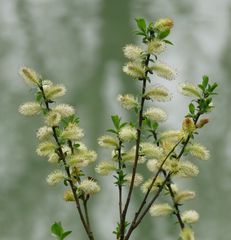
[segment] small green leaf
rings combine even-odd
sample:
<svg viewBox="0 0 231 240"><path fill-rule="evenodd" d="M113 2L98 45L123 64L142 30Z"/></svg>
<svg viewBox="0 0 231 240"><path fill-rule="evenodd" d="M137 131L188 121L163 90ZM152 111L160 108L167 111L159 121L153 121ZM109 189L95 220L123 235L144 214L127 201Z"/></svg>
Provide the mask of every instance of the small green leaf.
<svg viewBox="0 0 231 240"><path fill-rule="evenodd" d="M137 18L135 19L138 27L142 32L146 32L146 23L144 19L142 18Z"/></svg>
<svg viewBox="0 0 231 240"><path fill-rule="evenodd" d="M66 178L64 181L64 185L67 186L68 186L68 180Z"/></svg>
<svg viewBox="0 0 231 240"><path fill-rule="evenodd" d="M150 22L148 26L148 30L151 31L155 30L154 29L154 23L152 22Z"/></svg>
<svg viewBox="0 0 231 240"><path fill-rule="evenodd" d="M137 31L134 33L137 35L146 36L146 33Z"/></svg>
<svg viewBox="0 0 231 240"><path fill-rule="evenodd" d="M61 134L61 129L59 128L54 128L54 130L57 136L59 137Z"/></svg>
<svg viewBox="0 0 231 240"><path fill-rule="evenodd" d="M163 32L160 32L158 35L158 37L160 40L165 38L166 37L170 34L170 30L169 29Z"/></svg>
<svg viewBox="0 0 231 240"><path fill-rule="evenodd" d="M71 231L66 231L66 232L62 234L62 238L60 239L64 239L65 238L73 232Z"/></svg>
<svg viewBox="0 0 231 240"><path fill-rule="evenodd" d="M63 229L61 223L62 222L55 222L51 227L51 232L55 235L61 237L63 233Z"/></svg>
<svg viewBox="0 0 231 240"><path fill-rule="evenodd" d="M193 103L190 103L189 106L189 110L191 114L194 114L195 112L195 107Z"/></svg>
<svg viewBox="0 0 231 240"><path fill-rule="evenodd" d="M48 114L49 110L46 108L42 108L42 111L44 115Z"/></svg>
<svg viewBox="0 0 231 240"><path fill-rule="evenodd" d="M79 143L75 143L74 145L73 143L73 147L76 149L80 147L80 144Z"/></svg>
<svg viewBox="0 0 231 240"><path fill-rule="evenodd" d="M212 98L208 98L207 100L206 98L206 104L208 105L212 102Z"/></svg>
<svg viewBox="0 0 231 240"><path fill-rule="evenodd" d="M202 85L204 88L205 90L207 86L209 81L209 77L206 75L204 75L203 78Z"/></svg>
<svg viewBox="0 0 231 240"><path fill-rule="evenodd" d="M117 130L119 129L120 125L120 119L118 115L112 115L111 118L114 125Z"/></svg>
<svg viewBox="0 0 231 240"><path fill-rule="evenodd" d="M214 83L211 87L211 92L212 92L217 88L218 84L216 83Z"/></svg>
<svg viewBox="0 0 231 240"><path fill-rule="evenodd" d="M120 125L120 129L127 125L128 123L126 121L125 123L123 123Z"/></svg>
<svg viewBox="0 0 231 240"><path fill-rule="evenodd" d="M162 40L166 43L172 45L174 45L171 41L164 39L166 40Z"/></svg>
<svg viewBox="0 0 231 240"><path fill-rule="evenodd" d="M202 84L198 84L198 86L203 92L205 90L203 85Z"/></svg>
<svg viewBox="0 0 231 240"><path fill-rule="evenodd" d="M144 123L145 124L150 128L152 128L151 120L147 118L145 118Z"/></svg>
<svg viewBox="0 0 231 240"><path fill-rule="evenodd" d="M158 128L159 124L157 122L153 122L152 125L152 130L156 130Z"/></svg>
<svg viewBox="0 0 231 240"><path fill-rule="evenodd" d="M64 230L61 224L61 222L55 222L51 227L51 231L54 236L56 236L57 240L62 240L68 236L72 231L68 231L64 232Z"/></svg>
<svg viewBox="0 0 231 240"><path fill-rule="evenodd" d="M35 98L36 102L41 103L41 101L43 97L41 92L40 91L36 93Z"/></svg>
<svg viewBox="0 0 231 240"><path fill-rule="evenodd" d="M118 134L116 133L118 132L113 129L108 129L105 131L110 132L116 134Z"/></svg>
<svg viewBox="0 0 231 240"><path fill-rule="evenodd" d="M62 120L61 120L64 127L64 128L67 127L68 124L70 123L74 123L78 124L79 122L79 118L74 115L71 116L62 118Z"/></svg>

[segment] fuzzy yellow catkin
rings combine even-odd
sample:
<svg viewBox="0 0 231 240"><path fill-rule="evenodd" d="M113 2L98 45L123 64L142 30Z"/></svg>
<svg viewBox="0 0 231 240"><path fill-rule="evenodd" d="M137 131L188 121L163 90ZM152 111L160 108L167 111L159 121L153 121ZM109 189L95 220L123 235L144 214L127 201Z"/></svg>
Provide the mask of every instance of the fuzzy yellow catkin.
<svg viewBox="0 0 231 240"><path fill-rule="evenodd" d="M58 155L56 153L52 153L50 154L49 154L48 158L48 162L53 164L58 163L60 159Z"/></svg>
<svg viewBox="0 0 231 240"><path fill-rule="evenodd" d="M160 162L156 159L150 159L149 161L148 159L147 166L147 167L149 171L154 172L158 170L160 165Z"/></svg>
<svg viewBox="0 0 231 240"><path fill-rule="evenodd" d="M69 156L68 159L68 164L72 167L82 168L88 166L89 164L89 163L84 157L82 154L73 154Z"/></svg>
<svg viewBox="0 0 231 240"><path fill-rule="evenodd" d="M55 84L57 85L47 85L42 88L44 88L44 92L47 99L53 100L58 97L60 97L64 95L65 95L66 91L66 89L64 85L60 84Z"/></svg>
<svg viewBox="0 0 231 240"><path fill-rule="evenodd" d="M40 156L47 156L54 152L56 148L56 145L52 142L43 142L39 144L37 149L36 150L37 154Z"/></svg>
<svg viewBox="0 0 231 240"><path fill-rule="evenodd" d="M135 154L136 150L134 145L131 149L123 153L123 161L130 163L133 163L135 159ZM146 160L144 156L139 156L138 159L138 164L141 164L145 162Z"/></svg>
<svg viewBox="0 0 231 240"><path fill-rule="evenodd" d="M153 178L150 178L148 179L143 183L141 187L141 191L144 193L146 193L150 187L153 180ZM163 183L164 179L160 176L158 176L155 181L152 187L151 188L151 192L155 191L158 189L158 185L159 186Z"/></svg>
<svg viewBox="0 0 231 240"><path fill-rule="evenodd" d="M118 147L118 141L113 137L109 135L104 135L99 138L98 139L98 143L101 147L112 148Z"/></svg>
<svg viewBox="0 0 231 240"><path fill-rule="evenodd" d="M160 134L160 139L161 141L165 140L170 141L179 141L182 137L183 136L181 131L175 130L168 130L170 131L165 131Z"/></svg>
<svg viewBox="0 0 231 240"><path fill-rule="evenodd" d="M145 69L140 63L132 62L128 62L123 68L123 72L132 77L138 79L136 78L140 79L138 78L144 78L145 76Z"/></svg>
<svg viewBox="0 0 231 240"><path fill-rule="evenodd" d="M188 161L184 161L186 160L182 161L181 161L179 166L180 166L178 173L177 171L177 176L184 177L194 177L198 175L199 171L198 167L194 164Z"/></svg>
<svg viewBox="0 0 231 240"><path fill-rule="evenodd" d="M173 212L173 208L167 203L163 203L161 204L156 204L152 205L149 211L152 217L153 216L166 216L172 213Z"/></svg>
<svg viewBox="0 0 231 240"><path fill-rule="evenodd" d="M64 172L60 170L56 170L52 172L47 176L47 180L46 178L48 184L51 185L55 185L59 183L64 180L66 176Z"/></svg>
<svg viewBox="0 0 231 240"><path fill-rule="evenodd" d="M163 122L167 120L167 113L163 110L159 108L153 107L151 107L147 109L144 113L144 117L146 117L153 121L159 122Z"/></svg>
<svg viewBox="0 0 231 240"><path fill-rule="evenodd" d="M199 219L199 214L194 210L186 210L188 211L184 211L181 215L182 220L184 223L191 224L197 222Z"/></svg>
<svg viewBox="0 0 231 240"><path fill-rule="evenodd" d="M61 134L61 138L64 139L68 139L74 141L79 140L84 136L83 129L82 130L79 126L78 127L76 123L71 123L71 121L63 131Z"/></svg>
<svg viewBox="0 0 231 240"><path fill-rule="evenodd" d="M103 161L99 163L95 169L96 172L103 176L105 176L116 170L117 168L114 162L110 161Z"/></svg>
<svg viewBox="0 0 231 240"><path fill-rule="evenodd" d="M151 143L147 142L143 142L140 144L141 154L149 158L155 158L159 159L162 156L163 152L162 148L155 145Z"/></svg>
<svg viewBox="0 0 231 240"><path fill-rule="evenodd" d="M136 60L140 58L142 53L142 48L140 48L140 47L133 44L130 44L126 45L123 49L123 50L125 57L131 60Z"/></svg>
<svg viewBox="0 0 231 240"><path fill-rule="evenodd" d="M66 145L62 145L61 147L62 151L66 156L70 156L72 153L71 148L70 147Z"/></svg>
<svg viewBox="0 0 231 240"><path fill-rule="evenodd" d="M79 185L79 189L83 191L84 193L89 194L91 195L96 193L100 191L100 187L97 182L93 181L95 180L84 179Z"/></svg>
<svg viewBox="0 0 231 240"><path fill-rule="evenodd" d="M181 162L176 159L168 159L163 166L163 169L168 171L174 174L176 174L180 171L181 167Z"/></svg>
<svg viewBox="0 0 231 240"><path fill-rule="evenodd" d="M175 201L178 203L181 203L187 200L193 199L195 196L195 192L191 191L181 191L176 193L174 199L175 197Z"/></svg>
<svg viewBox="0 0 231 240"><path fill-rule="evenodd" d="M152 54L158 54L162 53L165 49L166 47L166 43L163 41L158 39L154 39L150 41L147 44L147 53Z"/></svg>
<svg viewBox="0 0 231 240"><path fill-rule="evenodd" d="M45 123L49 126L51 127L55 126L59 126L57 125L59 124L61 120L61 115L57 112L52 110L46 115L45 119Z"/></svg>
<svg viewBox="0 0 231 240"><path fill-rule="evenodd" d="M33 102L27 102L19 106L19 112L23 115L28 116L32 116L40 113L42 109L39 103Z"/></svg>
<svg viewBox="0 0 231 240"><path fill-rule="evenodd" d="M87 166L92 163L96 161L97 156L96 152L91 150L85 149L78 152L74 152L76 153L70 155L67 157L68 161L68 164L73 167L75 167L82 168Z"/></svg>
<svg viewBox="0 0 231 240"><path fill-rule="evenodd" d="M75 201L75 199L73 193L71 189L69 189L64 192L64 196L63 196L65 201L70 202Z"/></svg>
<svg viewBox="0 0 231 240"><path fill-rule="evenodd" d="M123 141L128 142L136 139L137 133L137 131L134 127L130 126L124 126L119 132L119 138Z"/></svg>
<svg viewBox="0 0 231 240"><path fill-rule="evenodd" d="M24 79L26 83L34 85L39 85L40 80L41 76L32 69L27 67L22 67L21 69L20 67L19 73Z"/></svg>
<svg viewBox="0 0 231 240"><path fill-rule="evenodd" d="M166 87L160 85L158 86L154 86L148 89L146 92L145 96L157 101L161 102L170 101L172 96L171 95Z"/></svg>
<svg viewBox="0 0 231 240"><path fill-rule="evenodd" d="M139 186L143 181L143 176L141 174L137 173L135 175L134 182L134 186ZM129 174L125 176L126 184L130 184L132 179L132 174Z"/></svg>
<svg viewBox="0 0 231 240"><path fill-rule="evenodd" d="M191 83L181 83L180 85L179 83L178 89L181 94L185 96L194 97L201 98L201 92L199 88L195 85Z"/></svg>
<svg viewBox="0 0 231 240"><path fill-rule="evenodd" d="M75 114L75 110L74 109L71 105L65 104L60 104L56 106L53 109L54 111L59 113L62 117L67 117L71 116Z"/></svg>
<svg viewBox="0 0 231 240"><path fill-rule="evenodd" d="M195 240L194 233L191 228L187 227L186 227L182 229L180 235L181 239L184 240Z"/></svg>
<svg viewBox="0 0 231 240"><path fill-rule="evenodd" d="M137 98L136 98L131 94L126 94L122 95L119 95L117 98L118 101L122 107L128 110L129 110L138 106L138 102Z"/></svg>
<svg viewBox="0 0 231 240"><path fill-rule="evenodd" d="M53 133L53 131L51 127L44 126L40 128L37 130L36 137L37 135L37 137L40 141L49 140Z"/></svg>
<svg viewBox="0 0 231 240"><path fill-rule="evenodd" d="M86 162L87 160L89 164L95 162L97 157L97 153L95 151L91 150L87 150L89 149L86 150L81 153L83 157L85 160Z"/></svg>
<svg viewBox="0 0 231 240"><path fill-rule="evenodd" d="M178 188L176 184L171 183L170 185L172 190L174 194L177 194L179 192Z"/></svg>
<svg viewBox="0 0 231 240"><path fill-rule="evenodd" d="M205 125L209 123L209 118L202 118L196 125L197 128L201 128L205 126Z"/></svg>
<svg viewBox="0 0 231 240"><path fill-rule="evenodd" d="M159 19L159 20L155 22L154 27L156 29L162 32L168 30L170 30L174 25L174 23L172 19L170 18L163 18Z"/></svg>
<svg viewBox="0 0 231 240"><path fill-rule="evenodd" d="M158 62L154 63L150 68L150 70L154 71L156 74L158 76L167 80L171 80L175 79L176 75L176 71L168 65L164 63Z"/></svg>
<svg viewBox="0 0 231 240"><path fill-rule="evenodd" d="M192 134L195 129L196 129L195 124L193 119L189 117L186 117L183 121L182 126L182 130L187 134Z"/></svg>
<svg viewBox="0 0 231 240"><path fill-rule="evenodd" d="M159 139L161 140L160 143L161 146L165 155L167 155L171 150L172 152L172 148L173 149L175 145L174 141L166 140L165 140L161 139L163 140Z"/></svg>
<svg viewBox="0 0 231 240"><path fill-rule="evenodd" d="M204 160L208 160L210 158L210 154L208 149L202 145L198 143L194 143L192 144L188 146L187 145L186 151L187 151L191 154L199 159Z"/></svg>

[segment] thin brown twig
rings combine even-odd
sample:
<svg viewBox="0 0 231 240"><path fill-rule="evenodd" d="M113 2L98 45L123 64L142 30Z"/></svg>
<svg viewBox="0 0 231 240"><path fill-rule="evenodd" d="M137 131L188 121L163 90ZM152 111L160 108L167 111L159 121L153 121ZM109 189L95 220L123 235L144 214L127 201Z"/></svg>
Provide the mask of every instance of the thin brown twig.
<svg viewBox="0 0 231 240"><path fill-rule="evenodd" d="M172 199L174 208L175 208L174 214L175 214L177 218L181 229L184 229L185 225L181 217L179 206L179 205L175 200L175 195L172 188L170 183L168 183L166 184L168 189L170 193L170 195ZM170 180L171 182L171 177Z"/></svg>
<svg viewBox="0 0 231 240"><path fill-rule="evenodd" d="M120 223L121 225L122 217L122 185L120 184L118 184L119 196L119 211ZM121 149L122 147L122 142L119 138L118 156L118 159L119 171L121 171L122 167L122 161L121 163L122 159ZM120 172L118 173L120 174Z"/></svg>
<svg viewBox="0 0 231 240"><path fill-rule="evenodd" d="M141 137L142 126L143 120L143 113L145 98L146 84L147 80L148 70L145 72L145 76L142 80L143 84L142 89L142 96L140 106L139 117L137 131L136 150L135 154L135 158L132 171L131 183L130 184L128 193L124 208L122 214L120 229L121 231L120 240L123 240L124 238L125 230L125 226L126 216L129 205L131 198L132 193L134 185L135 176L138 162L139 156L139 152ZM149 62L150 58L150 54L148 54L145 63L145 67L148 67Z"/></svg>
<svg viewBox="0 0 231 240"><path fill-rule="evenodd" d="M90 231L91 231L90 223L88 211L88 205L87 207L88 199L89 199L87 195L86 198L85 196L83 200L84 210L85 214L86 222Z"/></svg>
<svg viewBox="0 0 231 240"><path fill-rule="evenodd" d="M169 178L171 175L171 174L170 172L167 178L166 176L166 178L159 188L155 195L150 202L147 207L142 214L138 219L137 221L133 222L132 223L128 231L128 232L125 237L124 240L128 240L131 234L134 230L141 222L144 217L145 216L152 205L159 196L163 189L165 185L169 180Z"/></svg>

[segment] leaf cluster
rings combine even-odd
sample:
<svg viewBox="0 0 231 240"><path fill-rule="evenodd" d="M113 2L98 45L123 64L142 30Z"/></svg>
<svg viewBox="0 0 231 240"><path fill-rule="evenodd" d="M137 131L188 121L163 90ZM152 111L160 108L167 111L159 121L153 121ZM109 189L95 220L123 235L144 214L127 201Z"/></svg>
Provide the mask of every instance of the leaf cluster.
<svg viewBox="0 0 231 240"><path fill-rule="evenodd" d="M136 35L144 36L143 37L143 42L145 43L151 40L156 37L157 39L162 40L166 43L172 45L173 45L173 43L165 38L170 34L170 30L169 29L164 31L160 31L154 27L153 21L148 24L146 22L144 18L135 18L138 29L139 30L135 31Z"/></svg>
<svg viewBox="0 0 231 240"><path fill-rule="evenodd" d="M108 129L107 132L110 132L114 134L118 135L119 131L125 126L129 123L125 122L123 123L122 124L121 119L118 115L112 115L111 118L112 122L114 126L114 129Z"/></svg>
<svg viewBox="0 0 231 240"><path fill-rule="evenodd" d="M51 227L51 231L53 236L56 237L57 240L61 240L65 239L68 235L70 235L72 231L65 231L62 226L61 222L55 222Z"/></svg>
<svg viewBox="0 0 231 240"><path fill-rule="evenodd" d="M209 84L209 77L205 75L204 77L203 75L202 81L198 86L202 91L202 97L197 99L198 100L194 100L188 105L189 113L187 116L194 118L196 118L195 117L197 113L204 114L209 112L213 109L212 100L213 95L217 95L217 93L215 91L218 85L216 82L212 84Z"/></svg>

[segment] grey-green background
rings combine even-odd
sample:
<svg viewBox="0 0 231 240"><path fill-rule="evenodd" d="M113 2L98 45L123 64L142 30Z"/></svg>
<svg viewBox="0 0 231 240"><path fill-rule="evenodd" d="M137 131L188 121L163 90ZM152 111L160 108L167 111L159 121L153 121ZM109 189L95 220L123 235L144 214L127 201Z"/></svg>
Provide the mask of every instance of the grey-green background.
<svg viewBox="0 0 231 240"><path fill-rule="evenodd" d="M82 120L81 125L85 130L86 136L85 141L91 148L98 150L96 139L106 128L110 127L110 115L119 111L125 118L129 116L118 107L115 98L121 92L131 92L138 89L138 85L123 74L121 68L125 60L120 49L127 43L138 41L132 33L135 16L142 16L149 20L155 20L160 17L172 17L176 23L170 38L175 44L162 57L163 61L169 63L179 71L175 82L162 82L174 92L174 97L171 103L160 105L170 113L164 128L180 128L180 122L186 111L187 99L178 95L175 85L182 81L198 82L203 74L209 74L212 80L219 82L219 96L215 99L216 110L211 116L211 125L204 129L200 141L210 148L212 157L209 162L200 163L200 174L196 179L183 181L180 185L197 191L197 198L186 206L198 210L201 216L200 221L194 227L198 240L230 240L231 214L230 208L231 198L230 123L230 101L231 47L230 43L231 33L231 0L196 0L192 1L176 0L38 0L0 0L0 115L0 236L0 240L37 240L52 239L49 232L50 225L55 221L61 220L66 228L74 230L70 239L82 240L86 238L77 219L74 207L62 200L63 186L51 188L47 185L45 179L52 168L45 160L36 156L35 151L37 141L35 137L36 129L41 126L41 119L21 117L17 111L18 105L31 99L31 92L17 74L19 67L23 65L31 66L47 78L66 85L68 92L63 101L74 105ZM113 180L101 179L102 192L91 201L93 227L98 239L114 239L111 233L117 219L117 195L112 186ZM157 240L161 239L170 240L177 239L178 230L173 220L147 218L132 239ZM140 197L138 193L134 206ZM98 159L103 159L102 153Z"/></svg>

